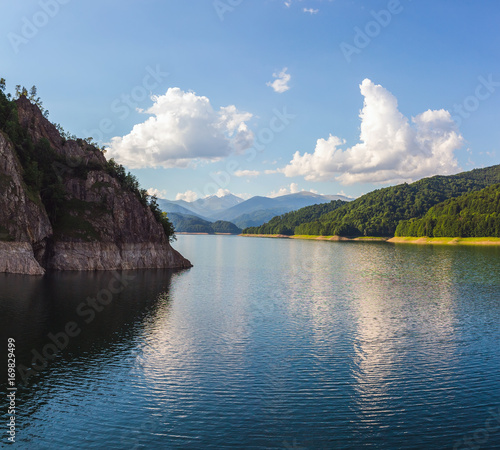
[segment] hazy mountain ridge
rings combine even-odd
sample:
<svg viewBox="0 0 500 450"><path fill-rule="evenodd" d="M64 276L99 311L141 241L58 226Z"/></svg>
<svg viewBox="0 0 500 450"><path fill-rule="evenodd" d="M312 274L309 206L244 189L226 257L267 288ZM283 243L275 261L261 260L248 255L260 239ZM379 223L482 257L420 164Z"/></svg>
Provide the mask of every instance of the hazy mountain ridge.
<svg viewBox="0 0 500 450"><path fill-rule="evenodd" d="M223 211L245 201L242 199L232 194L227 194L223 196L212 195L208 197L198 199L192 202L188 202L184 200L172 200L160 199L159 203L163 210L167 212L177 212L185 214L193 214L206 220L210 220L211 217L217 220L217 216L218 212Z"/></svg>
<svg viewBox="0 0 500 450"><path fill-rule="evenodd" d="M174 227L176 232L183 233L181 232L190 233L204 233L213 234L217 233L234 234L240 234L242 230L231 222L223 221L217 221L213 222L202 219L196 216L174 213L169 213L168 216Z"/></svg>
<svg viewBox="0 0 500 450"><path fill-rule="evenodd" d="M170 216L172 213L189 216L194 216L206 221L210 222L213 221L209 218L200 214L198 214L192 210L185 207L180 204L174 203L168 200L158 199L157 201L160 208ZM187 203L189 202L184 202Z"/></svg>

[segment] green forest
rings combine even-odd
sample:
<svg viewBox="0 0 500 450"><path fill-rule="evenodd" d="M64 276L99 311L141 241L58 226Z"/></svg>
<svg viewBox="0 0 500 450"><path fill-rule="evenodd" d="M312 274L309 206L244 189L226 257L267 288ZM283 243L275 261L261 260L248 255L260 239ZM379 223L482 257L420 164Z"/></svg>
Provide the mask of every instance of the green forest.
<svg viewBox="0 0 500 450"><path fill-rule="evenodd" d="M396 229L395 236L460 237L500 237L500 183L478 191L455 198L446 201L434 206L420 219L412 219L400 222Z"/></svg>
<svg viewBox="0 0 500 450"><path fill-rule="evenodd" d="M481 190L489 186L500 183L500 164L489 168L478 169L449 176L436 176L420 180L410 184L406 183L373 191L345 204L330 206L331 210L318 214L314 214L315 208L326 205L316 205L299 210L273 219L260 227L247 228L242 232L250 234L271 234L341 236L355 237L362 236L393 237L400 222L423 218L432 207L450 199L455 198ZM493 223L490 217L488 223Z"/></svg>

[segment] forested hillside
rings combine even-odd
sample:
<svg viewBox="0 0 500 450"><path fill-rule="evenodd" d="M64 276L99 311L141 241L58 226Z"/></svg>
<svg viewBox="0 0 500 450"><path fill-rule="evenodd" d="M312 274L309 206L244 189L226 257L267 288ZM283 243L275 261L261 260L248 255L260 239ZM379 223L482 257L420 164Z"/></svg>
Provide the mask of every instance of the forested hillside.
<svg viewBox="0 0 500 450"><path fill-rule="evenodd" d="M340 200L334 200L329 203L320 204L309 206L272 218L269 222L257 227L246 228L243 232L250 234L272 234L293 235L295 229L298 225L316 220L323 215L340 207L348 203L348 202Z"/></svg>
<svg viewBox="0 0 500 450"><path fill-rule="evenodd" d="M423 217L431 207L446 200L460 196L474 191L478 191L494 184L500 183L500 164L489 168L478 169L450 176L437 176L426 178L410 184L403 184L374 191L319 216L308 218L304 208L295 212L296 217L304 218L292 224L287 217L283 220L279 217L273 218L269 223L272 227L259 227L259 234L273 234L280 229L288 232L279 234L311 235L370 236L393 236L400 221ZM255 233L254 229L245 229L244 233Z"/></svg>
<svg viewBox="0 0 500 450"><path fill-rule="evenodd" d="M395 236L462 237L500 237L500 183L479 191L470 193L444 202L434 206L420 219L412 219L400 222L396 229Z"/></svg>

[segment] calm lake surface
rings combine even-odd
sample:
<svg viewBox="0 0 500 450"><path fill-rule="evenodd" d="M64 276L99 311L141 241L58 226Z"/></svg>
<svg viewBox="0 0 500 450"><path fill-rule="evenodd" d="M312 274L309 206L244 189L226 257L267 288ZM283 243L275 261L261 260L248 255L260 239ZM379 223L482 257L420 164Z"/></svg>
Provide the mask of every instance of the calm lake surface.
<svg viewBox="0 0 500 450"><path fill-rule="evenodd" d="M173 246L193 262L194 268L181 272L159 270L112 273L68 273L34 277L0 274L0 329L2 352L2 442L7 445L6 357L7 337L15 337L17 363L38 368L28 373L26 385L17 374L16 448L37 449L96 448L303 448L500 448L500 247L421 246L355 242L327 242L217 236L180 236Z"/></svg>

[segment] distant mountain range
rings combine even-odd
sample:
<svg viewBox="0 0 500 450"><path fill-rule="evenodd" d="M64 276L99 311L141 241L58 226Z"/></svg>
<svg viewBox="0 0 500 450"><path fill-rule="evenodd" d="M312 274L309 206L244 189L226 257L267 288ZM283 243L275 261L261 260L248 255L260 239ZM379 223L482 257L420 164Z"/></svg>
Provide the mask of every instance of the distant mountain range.
<svg viewBox="0 0 500 450"><path fill-rule="evenodd" d="M327 203L333 200L340 200L349 201L354 199L339 195L321 195L303 191L298 193L285 195L273 198L257 196L244 200L232 194L228 194L222 197L212 196L192 202L181 200L174 201L159 199L158 202L161 209L168 213L174 213L178 215L186 215L195 216L206 221L212 222L220 220L230 222L241 228L261 225L273 217L308 206L316 204Z"/></svg>

